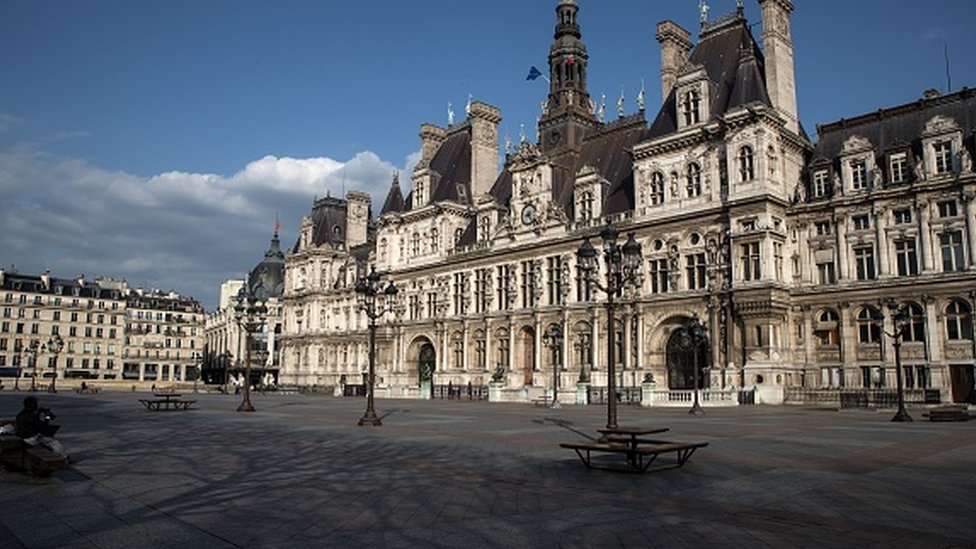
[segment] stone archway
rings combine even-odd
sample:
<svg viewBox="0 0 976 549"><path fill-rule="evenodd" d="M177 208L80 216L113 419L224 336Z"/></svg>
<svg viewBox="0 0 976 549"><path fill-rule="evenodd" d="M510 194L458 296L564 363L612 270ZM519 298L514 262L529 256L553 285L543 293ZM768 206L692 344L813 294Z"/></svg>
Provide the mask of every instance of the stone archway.
<svg viewBox="0 0 976 549"><path fill-rule="evenodd" d="M694 388L695 351L690 333L682 326L671 333L666 345L666 358L668 385L670 390L690 390ZM697 355L700 370L699 375L699 389L709 387L709 378L707 372L711 365L711 356L709 350L709 341L707 337L699 343Z"/></svg>
<svg viewBox="0 0 976 549"><path fill-rule="evenodd" d="M408 348L407 357L407 364L412 364L415 377L415 381L419 386L425 378L431 379L436 369L436 349L431 340L423 335L413 340Z"/></svg>

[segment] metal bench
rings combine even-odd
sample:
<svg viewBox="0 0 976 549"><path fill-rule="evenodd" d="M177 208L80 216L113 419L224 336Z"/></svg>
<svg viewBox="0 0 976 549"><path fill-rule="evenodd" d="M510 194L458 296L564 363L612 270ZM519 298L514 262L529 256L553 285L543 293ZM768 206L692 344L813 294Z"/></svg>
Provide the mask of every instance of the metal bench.
<svg viewBox="0 0 976 549"><path fill-rule="evenodd" d="M162 398L158 399L138 399L149 411L161 411L180 410L184 411L190 409L190 406L196 402L195 400L184 400L168 398Z"/></svg>
<svg viewBox="0 0 976 549"><path fill-rule="evenodd" d="M590 469L644 473L650 470L657 470L671 468L680 468L687 462L697 449L707 446L707 442L694 443L656 440L648 440L637 446L622 442L594 442L586 441L560 443L560 447L574 450L582 462ZM591 453L625 454L627 467L610 466L594 461ZM676 453L676 459L674 463L650 469L660 455L667 453Z"/></svg>

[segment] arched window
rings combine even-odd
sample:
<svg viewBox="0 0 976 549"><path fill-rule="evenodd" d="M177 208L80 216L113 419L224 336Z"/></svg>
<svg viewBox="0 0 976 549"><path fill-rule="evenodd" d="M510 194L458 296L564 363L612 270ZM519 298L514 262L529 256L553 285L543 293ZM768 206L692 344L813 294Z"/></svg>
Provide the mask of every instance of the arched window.
<svg viewBox="0 0 976 549"><path fill-rule="evenodd" d="M754 162L754 155L752 147L745 145L740 148L738 158L740 181L745 182L753 181L755 179Z"/></svg>
<svg viewBox="0 0 976 549"><path fill-rule="evenodd" d="M413 256L415 257L420 255L420 245L421 241L420 234L416 232L412 234L411 245L411 251Z"/></svg>
<svg viewBox="0 0 976 549"><path fill-rule="evenodd" d="M858 341L862 344L874 344L880 342L880 328L877 323L877 319L882 317L880 313L875 307L868 306L861 309L857 315L858 335Z"/></svg>
<svg viewBox="0 0 976 549"><path fill-rule="evenodd" d="M906 324L903 333L903 340L907 342L924 342L925 324L925 317L923 309L918 305L913 303L906 306L908 315Z"/></svg>
<svg viewBox="0 0 976 549"><path fill-rule="evenodd" d="M953 300L947 307L945 312L946 332L948 340L971 340L973 336L973 327L971 309L967 303L957 300Z"/></svg>
<svg viewBox="0 0 976 549"><path fill-rule="evenodd" d="M688 198L692 198L700 196L702 191L701 182L701 167L696 163L692 163L688 165L686 180L686 190Z"/></svg>
<svg viewBox="0 0 976 549"><path fill-rule="evenodd" d="M839 345L839 316L835 311L827 309L821 312L817 318L817 322L815 328L815 336L820 346L835 346Z"/></svg>
<svg viewBox="0 0 976 549"><path fill-rule="evenodd" d="M659 172L653 172L651 180L650 204L653 205L663 204L665 201L665 177L663 173Z"/></svg>

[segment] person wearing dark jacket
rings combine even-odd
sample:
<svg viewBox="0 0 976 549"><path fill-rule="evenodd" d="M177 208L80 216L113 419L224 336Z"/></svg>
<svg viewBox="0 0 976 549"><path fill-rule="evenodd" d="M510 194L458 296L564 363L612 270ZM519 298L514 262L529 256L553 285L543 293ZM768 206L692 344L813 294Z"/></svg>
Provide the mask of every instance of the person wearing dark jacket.
<svg viewBox="0 0 976 549"><path fill-rule="evenodd" d="M59 427L48 423L54 416L49 409L39 407L39 403L36 397L28 396L23 400L23 408L17 415L15 420L16 434L23 439L26 444L33 446L40 445L62 456L67 457L60 442L52 437Z"/></svg>

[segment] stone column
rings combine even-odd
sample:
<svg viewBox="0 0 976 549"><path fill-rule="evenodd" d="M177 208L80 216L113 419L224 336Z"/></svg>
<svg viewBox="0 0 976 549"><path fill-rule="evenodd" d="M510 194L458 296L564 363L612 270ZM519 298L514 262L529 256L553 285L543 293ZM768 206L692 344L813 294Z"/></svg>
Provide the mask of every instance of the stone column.
<svg viewBox="0 0 976 549"><path fill-rule="evenodd" d="M963 209L965 214L965 218L968 238L968 244L966 247L968 254L970 270L976 270L976 193L963 193Z"/></svg>
<svg viewBox="0 0 976 549"><path fill-rule="evenodd" d="M894 271L891 267L889 258L890 244L886 236L885 230L887 225L886 218L887 209L883 208L879 208L875 213L874 219L876 232L876 239L878 251L878 277L883 278L887 277Z"/></svg>
<svg viewBox="0 0 976 549"><path fill-rule="evenodd" d="M835 222L833 229L836 235L837 249L837 257L838 281L845 281L849 279L848 251L847 246L846 231L842 226L844 221L843 219L839 222Z"/></svg>
<svg viewBox="0 0 976 549"><path fill-rule="evenodd" d="M921 243L921 249L923 272L932 272L935 268L935 264L933 244L930 221L931 217L930 205L926 202L919 202L919 220Z"/></svg>

